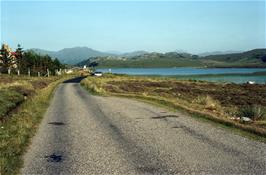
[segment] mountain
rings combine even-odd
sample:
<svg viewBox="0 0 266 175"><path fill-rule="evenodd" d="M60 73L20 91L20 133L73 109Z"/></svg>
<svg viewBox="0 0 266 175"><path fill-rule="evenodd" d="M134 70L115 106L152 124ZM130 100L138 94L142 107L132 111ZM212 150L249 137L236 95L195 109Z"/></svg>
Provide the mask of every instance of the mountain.
<svg viewBox="0 0 266 175"><path fill-rule="evenodd" d="M56 55L60 59L64 62L64 61L69 64L75 64L85 59L87 59L91 57L100 56L106 56L113 55L113 54L101 52L96 50L90 49L92 48L82 47L76 47L72 48L66 48L59 51L58 51Z"/></svg>
<svg viewBox="0 0 266 175"><path fill-rule="evenodd" d="M56 53L55 51L50 51L36 48L33 48L28 50L31 50L39 54L44 55L50 55L51 57L55 57L53 55L57 54Z"/></svg>
<svg viewBox="0 0 266 175"><path fill-rule="evenodd" d="M116 54L114 54L102 52L86 47L75 47L71 48L65 48L61 50L57 51L50 51L39 49L29 49L34 51L37 53L44 55L48 55L55 58L55 57L59 59L62 63L69 64L77 64L77 63L87 59L91 57L102 56L111 56Z"/></svg>

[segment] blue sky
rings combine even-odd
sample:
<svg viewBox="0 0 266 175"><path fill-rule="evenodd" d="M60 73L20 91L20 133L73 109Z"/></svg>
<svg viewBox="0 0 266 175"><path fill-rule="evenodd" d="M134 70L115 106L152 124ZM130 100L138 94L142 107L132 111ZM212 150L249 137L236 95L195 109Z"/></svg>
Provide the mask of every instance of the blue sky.
<svg viewBox="0 0 266 175"><path fill-rule="evenodd" d="M138 50L156 51L163 52L178 50L182 50L193 53L199 53L208 51L247 50L266 47L265 38L265 1L190 1L186 2L182 1L159 1L153 2L149 1L143 2L138 1L132 2L118 2L64 1L1 1L1 43L7 43L14 48L19 42L25 48L40 48L50 50L57 50L68 47L80 46L84 46L103 51L119 51L124 52Z"/></svg>

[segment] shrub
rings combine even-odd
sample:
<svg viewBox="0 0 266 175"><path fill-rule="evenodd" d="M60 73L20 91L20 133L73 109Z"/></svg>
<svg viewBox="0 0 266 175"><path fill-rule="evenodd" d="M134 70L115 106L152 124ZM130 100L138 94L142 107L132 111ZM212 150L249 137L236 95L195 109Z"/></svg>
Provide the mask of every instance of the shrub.
<svg viewBox="0 0 266 175"><path fill-rule="evenodd" d="M82 80L81 83L83 86L93 94L99 94L104 93L104 89L102 88L101 83L96 81L96 79L84 79L86 80Z"/></svg>
<svg viewBox="0 0 266 175"><path fill-rule="evenodd" d="M254 105L250 106L246 106L241 108L238 115L239 115L240 118L245 117L252 119L254 121L262 119L265 117L265 111L261 106L257 105Z"/></svg>
<svg viewBox="0 0 266 175"><path fill-rule="evenodd" d="M219 102L211 97L212 96L206 95L208 96L198 96L193 102L204 106L205 109L213 110L217 110L221 109L221 106Z"/></svg>

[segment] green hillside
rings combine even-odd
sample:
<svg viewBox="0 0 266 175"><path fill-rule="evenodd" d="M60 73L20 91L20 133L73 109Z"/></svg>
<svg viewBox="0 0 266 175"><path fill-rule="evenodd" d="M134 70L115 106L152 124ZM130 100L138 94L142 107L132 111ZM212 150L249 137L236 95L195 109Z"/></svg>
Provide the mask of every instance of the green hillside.
<svg viewBox="0 0 266 175"><path fill-rule="evenodd" d="M253 50L241 53L228 54L220 55L212 55L204 57L201 58L202 62L208 66L211 67L266 67L266 49L255 49Z"/></svg>
<svg viewBox="0 0 266 175"><path fill-rule="evenodd" d="M169 52L164 54L162 53L146 53L138 56L128 57L111 56L105 57L92 57L87 60L81 62L77 65L81 66L85 65L90 66L91 62L96 62L99 68L123 67L127 68L132 67L152 68L153 67L266 67L266 49L254 49L256 50L246 51L248 52L230 54L218 55L213 55L202 57L197 56L199 55L194 55L186 53Z"/></svg>

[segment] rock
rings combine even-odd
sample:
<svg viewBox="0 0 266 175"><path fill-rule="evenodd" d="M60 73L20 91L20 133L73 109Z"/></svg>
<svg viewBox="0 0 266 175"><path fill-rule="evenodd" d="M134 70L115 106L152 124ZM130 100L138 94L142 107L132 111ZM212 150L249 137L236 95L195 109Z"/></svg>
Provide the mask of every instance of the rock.
<svg viewBox="0 0 266 175"><path fill-rule="evenodd" d="M244 122L251 122L252 120L250 118L246 117L242 117L241 120Z"/></svg>
<svg viewBox="0 0 266 175"><path fill-rule="evenodd" d="M255 82L253 81L247 81L247 84L255 84Z"/></svg>

